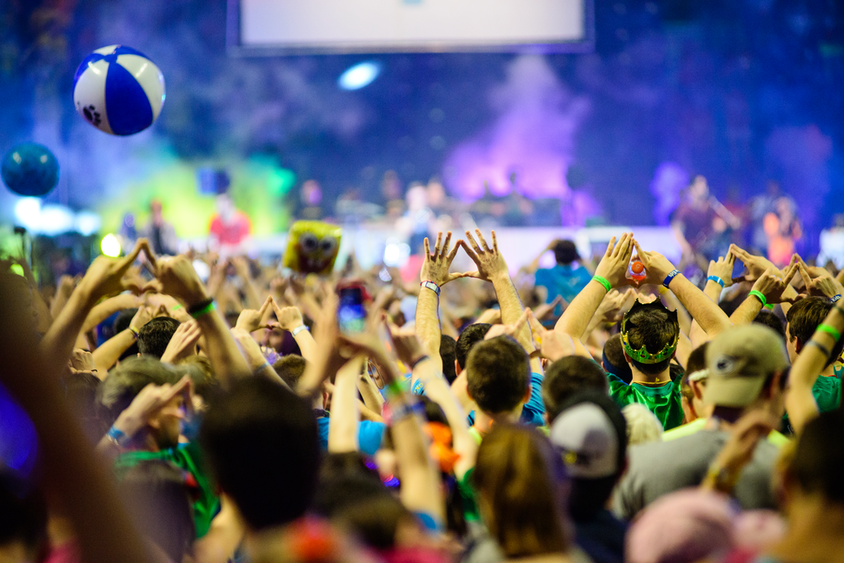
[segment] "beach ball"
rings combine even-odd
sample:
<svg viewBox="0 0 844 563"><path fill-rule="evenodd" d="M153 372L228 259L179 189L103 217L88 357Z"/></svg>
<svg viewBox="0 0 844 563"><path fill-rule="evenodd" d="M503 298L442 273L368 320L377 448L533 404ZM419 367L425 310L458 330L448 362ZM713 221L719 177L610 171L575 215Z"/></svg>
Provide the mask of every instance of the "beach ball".
<svg viewBox="0 0 844 563"><path fill-rule="evenodd" d="M150 126L159 116L165 97L165 85L163 76L158 67L142 53L126 46L114 45L95 50L85 58L77 69L74 79L73 96L77 112L95 127L109 134L124 136L139 132Z"/></svg>
<svg viewBox="0 0 844 563"><path fill-rule="evenodd" d="M15 146L5 154L0 171L3 181L10 190L20 195L38 197L46 195L57 185L59 177L59 164L52 152L45 146L34 143L24 143Z"/></svg>

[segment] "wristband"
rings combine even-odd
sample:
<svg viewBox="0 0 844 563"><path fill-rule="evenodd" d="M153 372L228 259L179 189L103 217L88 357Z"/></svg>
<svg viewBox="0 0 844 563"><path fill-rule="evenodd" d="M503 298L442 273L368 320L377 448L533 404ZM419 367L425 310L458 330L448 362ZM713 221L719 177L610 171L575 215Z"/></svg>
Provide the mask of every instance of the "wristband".
<svg viewBox="0 0 844 563"><path fill-rule="evenodd" d="M837 303L842 297L842 295L841 294L837 294L831 298L831 302L833 303Z"/></svg>
<svg viewBox="0 0 844 563"><path fill-rule="evenodd" d="M428 360L431 358L427 355L423 355L418 358L410 363L410 367L411 371L420 363L426 360Z"/></svg>
<svg viewBox="0 0 844 563"><path fill-rule="evenodd" d="M725 288L725 283L722 278L713 275L708 277L707 276L707 281L713 281L717 283L723 288Z"/></svg>
<svg viewBox="0 0 844 563"><path fill-rule="evenodd" d="M268 368L272 367L270 363L266 361L260 366L254 370L254 373L258 373Z"/></svg>
<svg viewBox="0 0 844 563"><path fill-rule="evenodd" d="M400 380L396 380L384 386L384 393L388 400L400 395L404 393L404 387Z"/></svg>
<svg viewBox="0 0 844 563"><path fill-rule="evenodd" d="M139 337L139 331L135 328L131 326L130 325L127 329L131 331L135 340L137 340Z"/></svg>
<svg viewBox="0 0 844 563"><path fill-rule="evenodd" d="M304 330L305 331L309 331L309 328L305 325L304 324L295 328L290 331L292 336L294 337L299 333Z"/></svg>
<svg viewBox="0 0 844 563"><path fill-rule="evenodd" d="M611 289L611 285L609 281L602 277L595 275L597 276L593 276L592 280L596 281L602 285L608 293Z"/></svg>
<svg viewBox="0 0 844 563"><path fill-rule="evenodd" d="M768 305L765 297L760 291L756 290L753 290L749 291L748 296L753 296L757 297L760 301L763 307L765 307Z"/></svg>
<svg viewBox="0 0 844 563"><path fill-rule="evenodd" d="M675 269L670 272L669 273L665 279L662 284L666 289L668 289L671 282L676 276L680 275L680 271L676 269Z"/></svg>
<svg viewBox="0 0 844 563"><path fill-rule="evenodd" d="M420 283L420 287L429 289L435 292L438 297L440 296L441 290L439 285L434 282L430 280L425 280Z"/></svg>
<svg viewBox="0 0 844 563"><path fill-rule="evenodd" d="M827 359L831 356L831 351L824 345L814 340L810 340L807 344L808 345L814 346L820 350L824 354Z"/></svg>
<svg viewBox="0 0 844 563"><path fill-rule="evenodd" d="M120 447L124 447L128 443L130 439L126 434L114 426L112 426L106 434L106 437L112 441L112 442Z"/></svg>
<svg viewBox="0 0 844 563"><path fill-rule="evenodd" d="M827 324L819 324L816 330L819 331L824 332L832 336L836 343L840 340L841 334L838 330L831 326Z"/></svg>
<svg viewBox="0 0 844 563"><path fill-rule="evenodd" d="M414 415L415 414L424 415L425 409L424 404L417 402L410 404L404 404L393 407L390 409L389 418L391 426L404 419Z"/></svg>
<svg viewBox="0 0 844 563"><path fill-rule="evenodd" d="M215 304L213 299L208 299L188 309L188 312L193 319L197 319L215 310L216 308Z"/></svg>

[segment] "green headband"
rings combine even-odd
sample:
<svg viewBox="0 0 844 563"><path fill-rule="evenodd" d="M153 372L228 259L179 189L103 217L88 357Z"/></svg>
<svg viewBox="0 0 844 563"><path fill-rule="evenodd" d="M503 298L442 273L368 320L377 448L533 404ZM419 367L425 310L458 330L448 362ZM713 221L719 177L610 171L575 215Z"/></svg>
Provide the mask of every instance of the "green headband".
<svg viewBox="0 0 844 563"><path fill-rule="evenodd" d="M679 337L679 331L677 315L676 311L671 311L664 307L659 300L649 303L641 303L636 301L629 311L624 315L621 325L621 337L624 349L628 356L633 360L639 363L646 364L657 364L671 357L676 349ZM628 337L628 325L630 317L635 313L645 309L662 310L668 314L669 318L668 322L672 323L678 329L672 342L668 343L657 354L651 354L644 345L638 350L634 349L629 342Z"/></svg>

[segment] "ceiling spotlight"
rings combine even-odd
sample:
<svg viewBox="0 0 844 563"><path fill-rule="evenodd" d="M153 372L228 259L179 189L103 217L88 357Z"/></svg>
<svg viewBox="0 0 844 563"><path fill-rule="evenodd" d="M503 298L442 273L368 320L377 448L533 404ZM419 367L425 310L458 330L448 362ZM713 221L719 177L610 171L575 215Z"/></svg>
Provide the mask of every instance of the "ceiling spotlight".
<svg viewBox="0 0 844 563"><path fill-rule="evenodd" d="M355 65L346 70L338 79L338 85L341 89L348 90L356 90L365 87L375 80L380 73L381 69L381 64L373 61L366 61Z"/></svg>

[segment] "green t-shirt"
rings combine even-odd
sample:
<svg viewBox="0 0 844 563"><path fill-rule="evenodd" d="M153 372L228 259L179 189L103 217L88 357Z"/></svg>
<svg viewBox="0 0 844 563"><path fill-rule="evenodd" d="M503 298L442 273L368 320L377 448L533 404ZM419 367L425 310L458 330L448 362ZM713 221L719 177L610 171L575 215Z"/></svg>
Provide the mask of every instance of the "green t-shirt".
<svg viewBox="0 0 844 563"><path fill-rule="evenodd" d="M813 386L812 392L820 413L832 411L838 408L840 404L841 394L841 373L837 368L835 376L819 376ZM790 423L788 413L784 413L782 421L782 428L783 432L789 435L793 434L794 430Z"/></svg>
<svg viewBox="0 0 844 563"><path fill-rule="evenodd" d="M683 424L684 418L681 400L681 395L679 386L670 381L663 385L645 385L638 383L628 384L613 374L607 374L611 396L621 408L632 403L639 403L645 405L660 421L666 431Z"/></svg>
<svg viewBox="0 0 844 563"><path fill-rule="evenodd" d="M177 447L157 452L143 451L132 451L121 454L115 461L114 472L118 480L122 479L126 472L140 462L150 460L164 460L172 463L181 469L192 474L198 485L200 490L199 498L194 501L193 507L197 538L203 537L208 531L212 521L220 509L220 503L211 480L208 466L204 462L202 454L198 444L193 442L186 444L182 444Z"/></svg>
<svg viewBox="0 0 844 563"><path fill-rule="evenodd" d="M466 472L462 479L456 480L457 488L462 502L464 517L467 522L476 522L480 521L480 514L477 506L476 495L472 482L472 478L475 468L473 467Z"/></svg>

